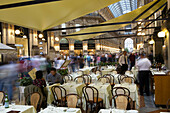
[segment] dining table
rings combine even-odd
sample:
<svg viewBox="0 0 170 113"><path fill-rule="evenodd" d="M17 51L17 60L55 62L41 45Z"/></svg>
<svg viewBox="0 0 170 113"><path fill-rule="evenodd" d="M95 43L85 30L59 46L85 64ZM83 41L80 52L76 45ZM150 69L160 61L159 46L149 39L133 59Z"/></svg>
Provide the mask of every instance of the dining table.
<svg viewBox="0 0 170 113"><path fill-rule="evenodd" d="M15 111L19 113L37 113L36 109L32 106L24 105L9 105L9 108L5 108L4 106L0 106L0 113L6 113L14 111L13 112Z"/></svg>
<svg viewBox="0 0 170 113"><path fill-rule="evenodd" d="M79 108L72 108L64 107L60 107L48 106L48 107L40 111L39 113L81 113L81 109Z"/></svg>
<svg viewBox="0 0 170 113"><path fill-rule="evenodd" d="M53 86L61 86L65 88L66 89L66 93L69 94L73 93L76 94L78 94L81 98L82 94L82 88L86 85L84 84L80 83L82 84L77 84L76 82L72 81L71 82L65 83L61 85L62 84L54 84L50 86L48 86L47 90L48 88L48 94L47 103L50 104L54 101L54 97L51 89Z"/></svg>

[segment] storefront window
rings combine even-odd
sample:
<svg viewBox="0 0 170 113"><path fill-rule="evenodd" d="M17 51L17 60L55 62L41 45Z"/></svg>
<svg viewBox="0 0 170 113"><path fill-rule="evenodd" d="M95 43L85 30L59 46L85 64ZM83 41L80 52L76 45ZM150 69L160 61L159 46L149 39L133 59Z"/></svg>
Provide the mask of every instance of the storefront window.
<svg viewBox="0 0 170 113"><path fill-rule="evenodd" d="M124 45L125 43L124 48L126 49L127 48L129 52L132 52L133 50L134 45L133 44L133 40L130 38L128 38L126 39Z"/></svg>

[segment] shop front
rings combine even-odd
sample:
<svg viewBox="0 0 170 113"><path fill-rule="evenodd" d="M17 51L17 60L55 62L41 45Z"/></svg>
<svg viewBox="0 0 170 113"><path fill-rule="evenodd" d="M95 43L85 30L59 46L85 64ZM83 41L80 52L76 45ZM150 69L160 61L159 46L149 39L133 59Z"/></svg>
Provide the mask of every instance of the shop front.
<svg viewBox="0 0 170 113"><path fill-rule="evenodd" d="M74 46L74 50L75 54L80 55L78 54L83 54L83 45L82 41L75 41Z"/></svg>

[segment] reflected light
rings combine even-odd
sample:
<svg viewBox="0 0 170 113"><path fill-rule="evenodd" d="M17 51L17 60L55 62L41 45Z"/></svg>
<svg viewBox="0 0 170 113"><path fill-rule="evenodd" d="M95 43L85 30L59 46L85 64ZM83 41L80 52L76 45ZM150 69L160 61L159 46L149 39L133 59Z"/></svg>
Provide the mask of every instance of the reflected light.
<svg viewBox="0 0 170 113"><path fill-rule="evenodd" d="M166 45L161 46L164 47L166 47Z"/></svg>
<svg viewBox="0 0 170 113"><path fill-rule="evenodd" d="M149 44L154 44L154 40L153 39L149 41Z"/></svg>

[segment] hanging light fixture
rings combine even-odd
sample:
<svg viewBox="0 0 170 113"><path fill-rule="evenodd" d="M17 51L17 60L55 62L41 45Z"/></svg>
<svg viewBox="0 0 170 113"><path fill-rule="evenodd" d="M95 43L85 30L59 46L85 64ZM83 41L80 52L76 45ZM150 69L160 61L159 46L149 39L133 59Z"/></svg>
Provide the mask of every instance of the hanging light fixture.
<svg viewBox="0 0 170 113"><path fill-rule="evenodd" d="M158 33L158 37L162 38L165 37L165 32L161 31Z"/></svg>
<svg viewBox="0 0 170 113"><path fill-rule="evenodd" d="M155 42L152 38L149 42L149 44L154 44Z"/></svg>
<svg viewBox="0 0 170 113"><path fill-rule="evenodd" d="M59 40L58 36L57 38L56 36L55 41L57 41L58 43Z"/></svg>
<svg viewBox="0 0 170 113"><path fill-rule="evenodd" d="M15 29L15 34L18 35L20 34L20 30L18 28L16 31Z"/></svg>
<svg viewBox="0 0 170 113"><path fill-rule="evenodd" d="M41 33L37 36L39 36L39 38L43 38L43 34Z"/></svg>
<svg viewBox="0 0 170 113"><path fill-rule="evenodd" d="M42 38L43 41L45 41L45 38Z"/></svg>

